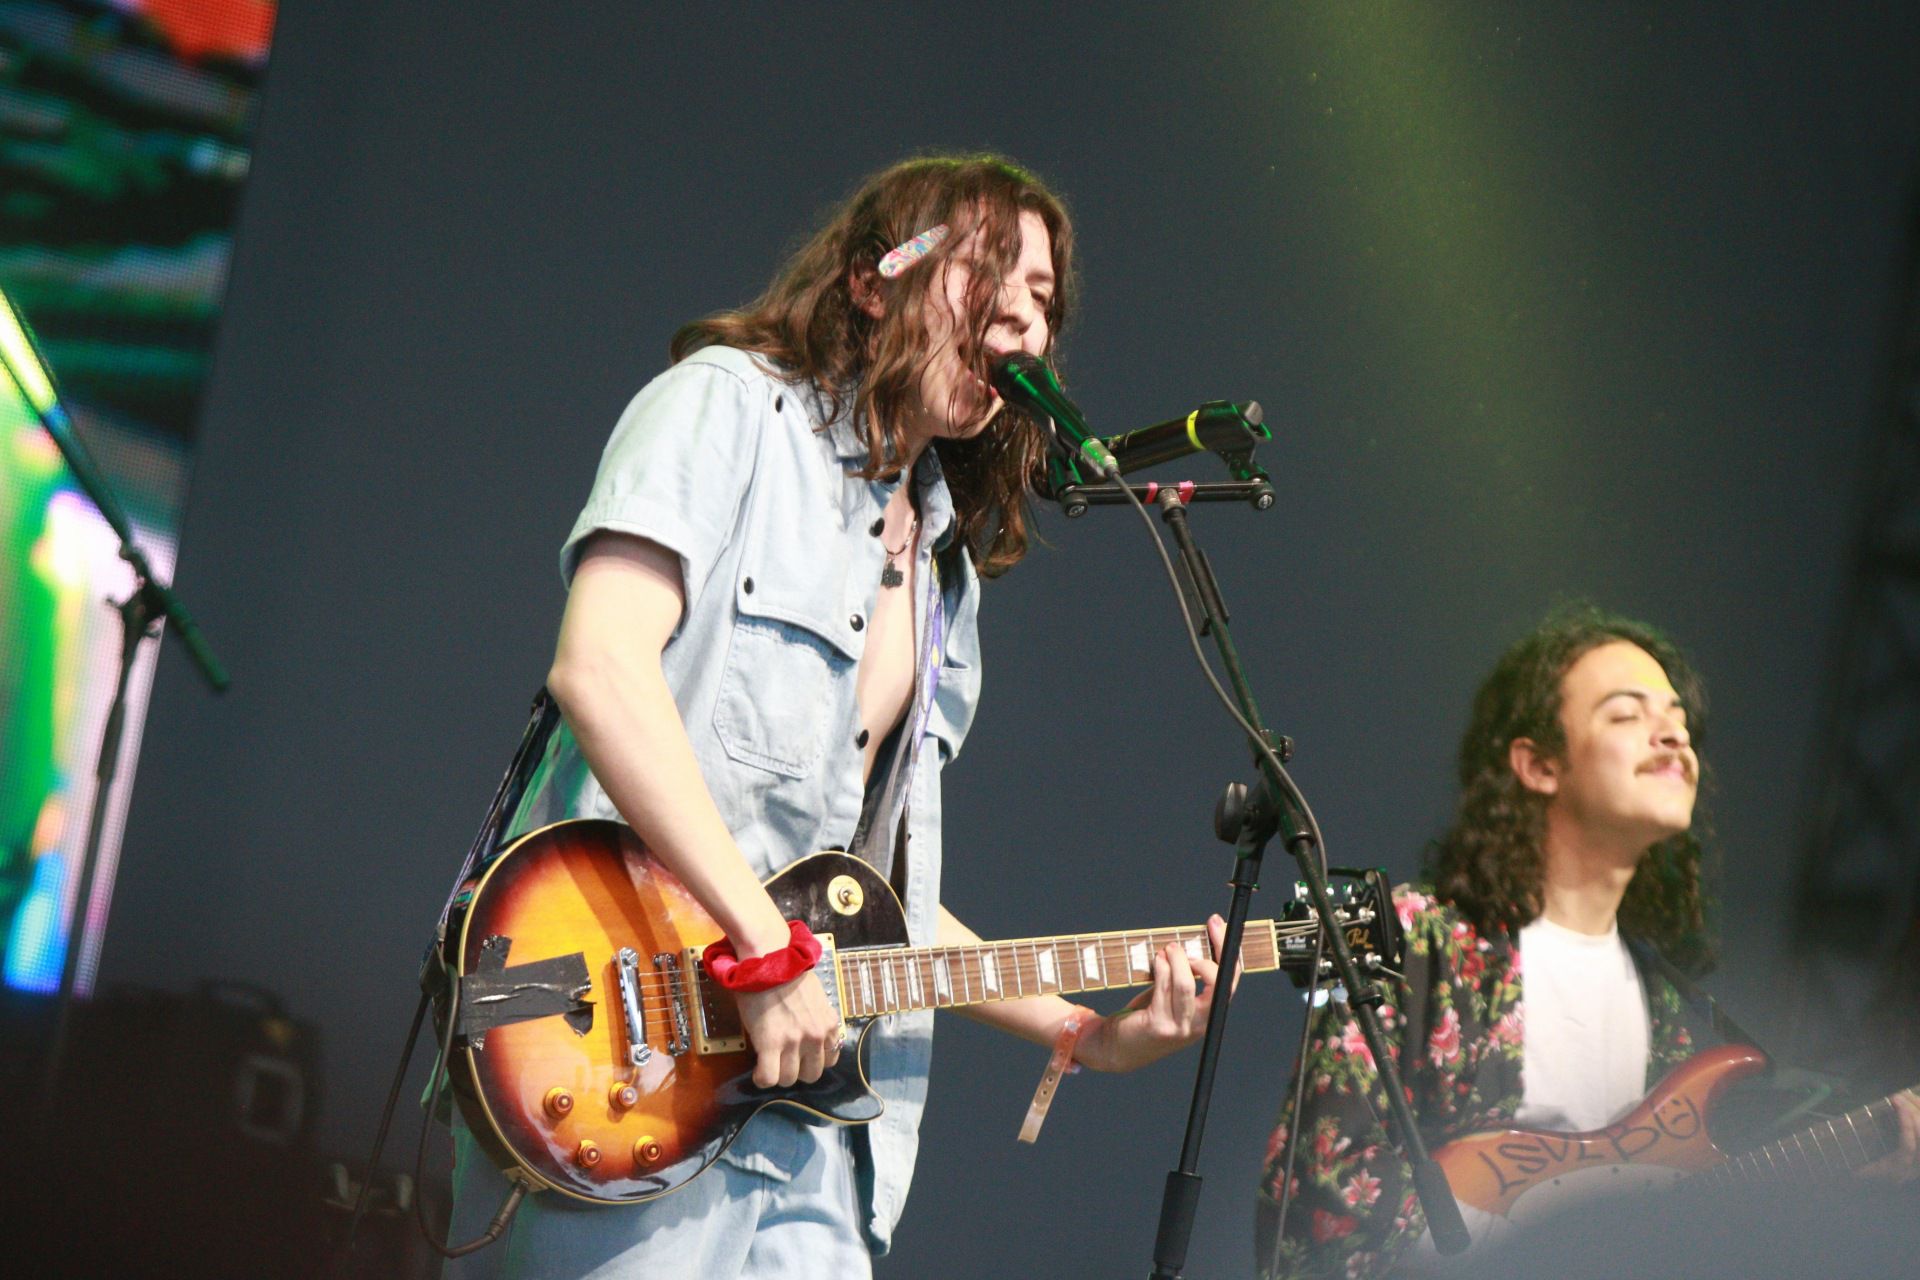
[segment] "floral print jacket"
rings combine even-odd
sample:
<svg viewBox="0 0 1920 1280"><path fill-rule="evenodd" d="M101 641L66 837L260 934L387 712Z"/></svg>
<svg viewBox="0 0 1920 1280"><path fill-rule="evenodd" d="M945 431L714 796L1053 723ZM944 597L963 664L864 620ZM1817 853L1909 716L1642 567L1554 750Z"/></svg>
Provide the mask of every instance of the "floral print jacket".
<svg viewBox="0 0 1920 1280"><path fill-rule="evenodd" d="M1291 1087L1270 1140L1260 1188L1267 1220L1278 1200L1289 1140L1300 1139L1277 1275L1354 1277L1384 1275L1426 1229L1406 1164L1387 1136L1385 1095L1357 1022L1344 1002L1331 1000L1316 1013L1304 1063L1303 1114L1293 1117ZM1522 1101L1522 989L1517 937L1503 933L1482 937L1452 909L1404 886L1394 894L1406 941L1405 984L1388 983L1381 1018L1429 1150L1476 1131L1511 1123ZM1695 1051L1682 996L1662 977L1641 966L1650 1012L1649 1088Z"/></svg>

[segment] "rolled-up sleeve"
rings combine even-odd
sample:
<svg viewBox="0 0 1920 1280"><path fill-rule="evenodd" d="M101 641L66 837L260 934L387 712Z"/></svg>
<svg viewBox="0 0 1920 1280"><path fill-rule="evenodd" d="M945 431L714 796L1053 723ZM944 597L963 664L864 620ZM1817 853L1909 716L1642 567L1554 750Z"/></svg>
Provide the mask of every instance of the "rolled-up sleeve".
<svg viewBox="0 0 1920 1280"><path fill-rule="evenodd" d="M650 539L678 555L689 609L707 580L720 551L735 528L755 464L766 412L760 391L733 372L696 355L658 376L636 396L622 415L604 451L591 493L561 552L561 574L570 584L584 541L595 532L610 531Z"/></svg>

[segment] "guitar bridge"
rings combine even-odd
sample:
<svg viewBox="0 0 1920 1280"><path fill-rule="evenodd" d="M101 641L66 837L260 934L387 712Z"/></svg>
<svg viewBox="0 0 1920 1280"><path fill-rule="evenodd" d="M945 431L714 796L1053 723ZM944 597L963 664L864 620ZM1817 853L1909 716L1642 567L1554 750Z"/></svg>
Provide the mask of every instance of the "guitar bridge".
<svg viewBox="0 0 1920 1280"><path fill-rule="evenodd" d="M637 1068L645 1066L651 1059L652 1050L645 1037L645 1025L640 993L639 971L639 956L632 948L622 947L616 955L618 982L625 1020L629 1065Z"/></svg>

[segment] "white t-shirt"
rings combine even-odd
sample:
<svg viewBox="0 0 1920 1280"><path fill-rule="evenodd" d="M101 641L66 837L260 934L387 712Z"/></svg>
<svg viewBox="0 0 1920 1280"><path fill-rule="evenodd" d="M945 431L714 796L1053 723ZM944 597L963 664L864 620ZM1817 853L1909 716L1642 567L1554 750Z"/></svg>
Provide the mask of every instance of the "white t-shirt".
<svg viewBox="0 0 1920 1280"><path fill-rule="evenodd" d="M1598 936L1578 933L1540 917L1520 931L1524 1041L1523 1098L1515 1120L1521 1126L1566 1132L1599 1129L1623 1116L1644 1097L1650 1048L1649 1011L1633 960L1616 928Z"/></svg>
<svg viewBox="0 0 1920 1280"><path fill-rule="evenodd" d="M1519 936L1523 1029L1522 1099L1514 1124L1564 1133L1603 1128L1631 1110L1645 1096L1650 1047L1650 1014L1634 962L1617 929L1600 936L1582 934L1540 918L1522 929ZM1451 1259L1438 1255L1429 1230L1403 1257L1396 1274L1418 1276L1477 1276L1488 1250L1505 1242L1511 1224L1504 1218L1462 1204L1462 1218L1476 1246Z"/></svg>

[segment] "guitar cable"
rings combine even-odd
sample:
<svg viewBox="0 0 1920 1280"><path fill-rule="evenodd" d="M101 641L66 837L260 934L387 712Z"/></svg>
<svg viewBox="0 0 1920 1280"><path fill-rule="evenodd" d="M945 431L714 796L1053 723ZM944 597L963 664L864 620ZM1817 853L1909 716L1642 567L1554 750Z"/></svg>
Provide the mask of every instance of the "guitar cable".
<svg viewBox="0 0 1920 1280"><path fill-rule="evenodd" d="M383 1110L347 1230L328 1270L344 1279L356 1244L358 1230L370 1203L373 1179L388 1138L409 1067L432 997L423 989ZM496 1241L503 1234L528 1190L526 1184L515 1179L510 1192L482 1235L456 1247L437 1238L427 1220L424 1202L419 1190L422 1186L427 1137L434 1124L430 1114L423 1117L414 1163L414 1215L423 1239L440 1255L449 1259L466 1256ZM447 1031L440 1041L426 1095L430 1099L438 1095L460 1009L457 982L450 984Z"/></svg>
<svg viewBox="0 0 1920 1280"><path fill-rule="evenodd" d="M424 1207L419 1196L415 1195L415 1215L422 1234L430 1246L444 1258L455 1259L475 1252L495 1242L504 1233L529 1189L527 1183L514 1177L508 1194L482 1234L472 1240L458 1246L436 1239L426 1218ZM460 1006L458 977L450 976L445 1030L439 1044L427 1092L429 1098L437 1097L446 1063L450 1057ZM423 1172L428 1135L432 1128L431 1116L423 1121L416 1149L415 1182L418 1187Z"/></svg>
<svg viewBox="0 0 1920 1280"><path fill-rule="evenodd" d="M383 1108L371 1151L343 1240L327 1270L344 1277L356 1243L357 1233L371 1200L373 1177L386 1143L407 1072L430 1002L430 996L423 990L404 1044L400 1061ZM414 1199L419 1199L419 1181L415 1176Z"/></svg>

